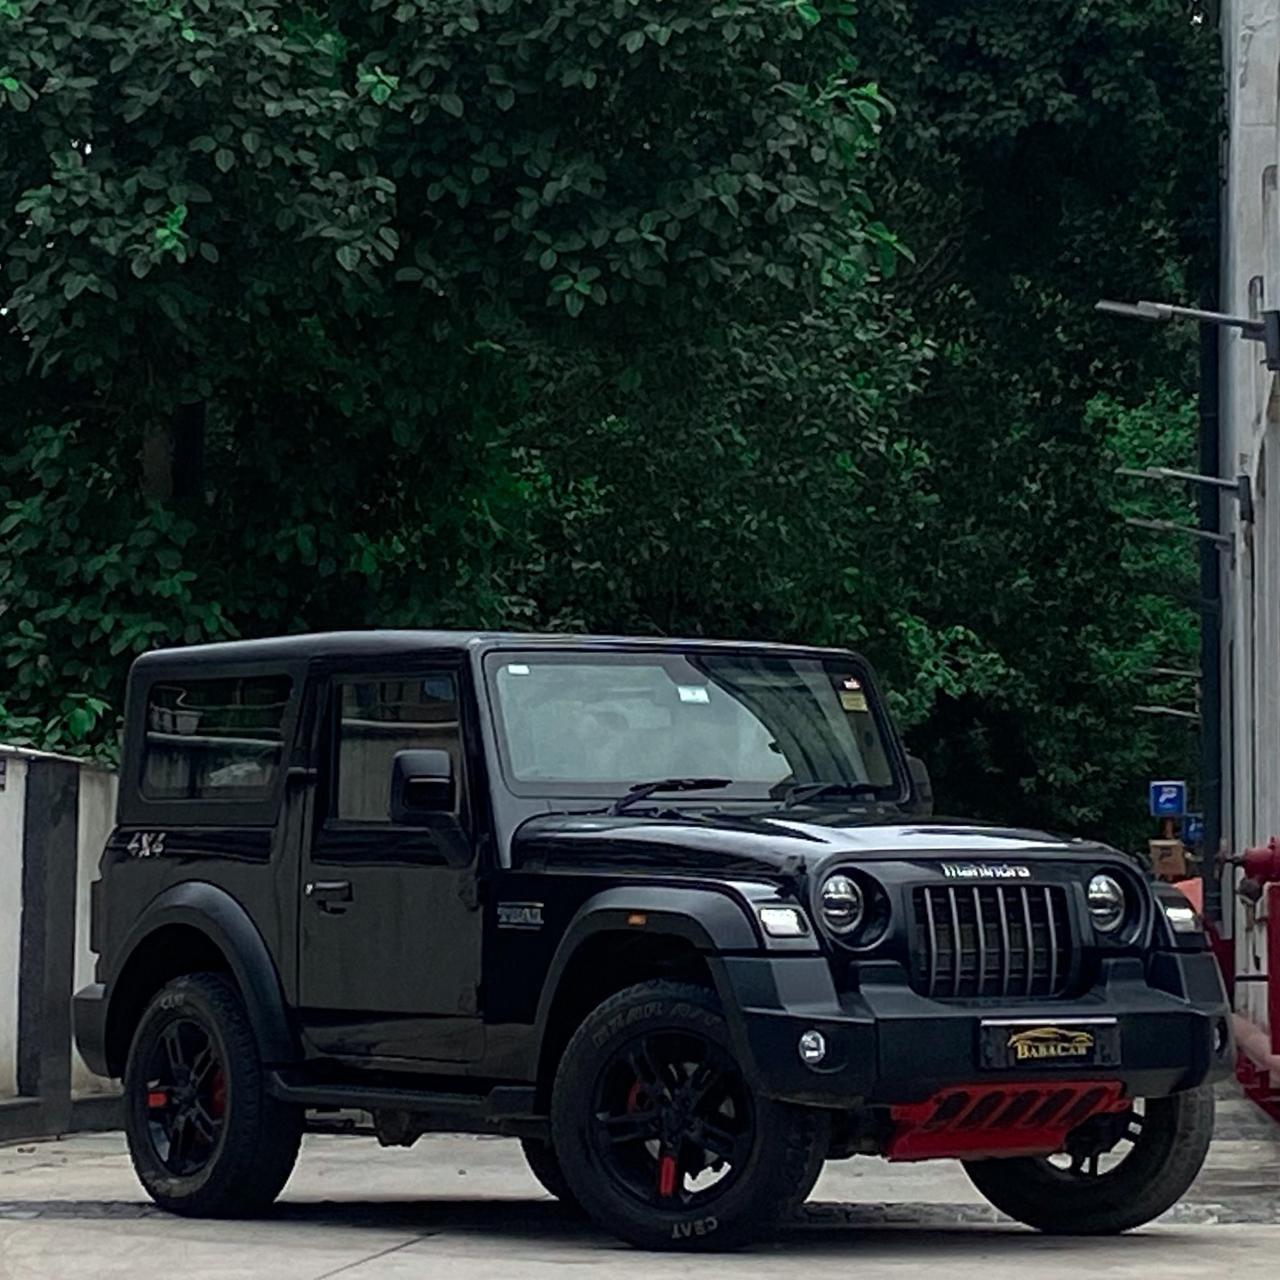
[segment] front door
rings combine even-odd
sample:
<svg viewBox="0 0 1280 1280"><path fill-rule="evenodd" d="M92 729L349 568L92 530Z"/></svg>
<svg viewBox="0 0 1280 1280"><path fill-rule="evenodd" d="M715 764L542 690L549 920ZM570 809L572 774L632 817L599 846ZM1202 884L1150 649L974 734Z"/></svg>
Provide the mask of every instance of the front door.
<svg viewBox="0 0 1280 1280"><path fill-rule="evenodd" d="M299 1010L310 1047L321 1054L384 1060L472 1061L482 1054L483 1033L477 1005L481 947L474 832L463 739L464 669L440 664L395 672L333 674L317 681L311 691L320 709L314 751L319 766L313 815L301 863L299 938ZM452 812L430 815L412 828L390 822L392 763L398 751L421 748L447 750L453 762L457 796Z"/></svg>

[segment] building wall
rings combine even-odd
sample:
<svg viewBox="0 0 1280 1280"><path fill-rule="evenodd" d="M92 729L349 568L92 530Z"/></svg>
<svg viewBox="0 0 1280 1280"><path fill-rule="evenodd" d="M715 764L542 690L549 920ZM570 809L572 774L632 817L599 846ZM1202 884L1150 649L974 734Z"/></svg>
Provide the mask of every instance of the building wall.
<svg viewBox="0 0 1280 1280"><path fill-rule="evenodd" d="M1221 527L1235 535L1234 554L1221 556L1223 596L1224 838L1228 852L1236 853L1280 833L1280 389L1262 362L1262 346L1225 329L1221 337L1221 476L1249 475L1254 485L1257 515L1253 527L1241 524L1234 499L1222 500ZM1277 167L1280 163L1280 0L1226 0L1221 11L1226 69L1228 123L1222 229L1221 310L1252 316L1280 304L1280 198L1277 194ZM1247 979L1238 985L1237 1008L1265 1027L1265 984L1247 980L1265 973L1265 939L1251 908L1236 897L1237 872L1224 874L1224 913L1235 940L1237 972Z"/></svg>
<svg viewBox="0 0 1280 1280"><path fill-rule="evenodd" d="M106 841L115 823L117 780L114 773L102 769L82 768L80 779L76 880L74 972L73 991L93 982L95 957L89 946L90 918L90 884L97 878L99 861ZM73 1044L72 1051L72 1092L76 1095L101 1092L110 1088L109 1082L91 1073Z"/></svg>
<svg viewBox="0 0 1280 1280"><path fill-rule="evenodd" d="M56 973L54 956L63 955L62 972L66 973L65 1027L51 1028L63 1045L63 1079L69 1056L71 1096L80 1097L116 1092L111 1082L91 1074L71 1042L70 1000L74 990L92 981L95 958L89 946L89 886L96 877L101 852L115 820L116 777L109 769L0 745L0 759L4 764L4 786L0 793L0 1105L21 1106L19 1061L23 1039L23 982L29 983L28 1004L43 1004L33 993L42 973ZM45 912L23 913L24 865L30 861L33 832L39 832L39 815L29 811L28 786L33 768L48 767L48 761L74 771L76 806L75 849L67 845L57 856L76 860L73 869L65 861L66 875L53 876L45 883L74 885L65 902L51 901ZM51 1043L50 1027L38 1028L42 1046ZM45 955L45 966L29 962L32 955ZM8 1130L0 1124L0 1137Z"/></svg>
<svg viewBox="0 0 1280 1280"><path fill-rule="evenodd" d="M22 838L24 819L26 763L20 756L1 756L5 765L5 787L0 793L0 1098L11 1097L17 1092L17 1040L22 901Z"/></svg>

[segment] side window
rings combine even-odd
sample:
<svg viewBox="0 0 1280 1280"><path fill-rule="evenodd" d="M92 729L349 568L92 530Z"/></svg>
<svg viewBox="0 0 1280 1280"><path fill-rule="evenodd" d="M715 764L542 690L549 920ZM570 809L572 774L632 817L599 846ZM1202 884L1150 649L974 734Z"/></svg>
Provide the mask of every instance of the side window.
<svg viewBox="0 0 1280 1280"><path fill-rule="evenodd" d="M461 779L461 739L456 679L450 672L402 678L340 681L336 686L339 717L332 816L339 820L367 823L389 823L392 764L397 752L411 749L435 749L449 752L456 776Z"/></svg>
<svg viewBox="0 0 1280 1280"><path fill-rule="evenodd" d="M284 751L283 732L293 681L286 675L160 681L149 689L141 788L144 798L157 801L190 800L257 801L269 797L280 775Z"/></svg>

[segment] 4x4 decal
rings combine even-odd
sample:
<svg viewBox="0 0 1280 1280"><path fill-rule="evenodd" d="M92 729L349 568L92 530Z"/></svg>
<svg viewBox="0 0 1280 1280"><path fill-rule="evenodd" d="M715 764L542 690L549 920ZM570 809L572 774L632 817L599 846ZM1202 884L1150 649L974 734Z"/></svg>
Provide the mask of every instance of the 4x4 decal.
<svg viewBox="0 0 1280 1280"><path fill-rule="evenodd" d="M165 850L166 832L135 832L125 849L132 858L146 858L163 856Z"/></svg>

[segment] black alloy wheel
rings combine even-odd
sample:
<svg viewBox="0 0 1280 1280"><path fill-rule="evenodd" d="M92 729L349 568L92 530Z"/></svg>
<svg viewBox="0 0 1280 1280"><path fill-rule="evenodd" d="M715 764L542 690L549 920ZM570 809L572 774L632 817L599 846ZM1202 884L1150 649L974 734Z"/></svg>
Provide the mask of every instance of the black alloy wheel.
<svg viewBox="0 0 1280 1280"><path fill-rule="evenodd" d="M240 991L228 974L195 973L174 978L152 997L134 1030L124 1073L124 1120L130 1155L141 1184L153 1200L167 1211L192 1216L233 1216L259 1213L272 1203L286 1183L298 1153L304 1118L302 1109L274 1098Z"/></svg>
<svg viewBox="0 0 1280 1280"><path fill-rule="evenodd" d="M222 1137L226 1107L226 1073L216 1045L208 1030L193 1020L170 1021L152 1047L146 1070L148 1132L157 1158L170 1173L184 1178L200 1172L214 1156Z"/></svg>
<svg viewBox="0 0 1280 1280"><path fill-rule="evenodd" d="M600 1073L593 1104L592 1138L601 1168L640 1203L659 1209L696 1208L724 1193L743 1172L755 1142L753 1104L740 1073L729 1055L705 1037L689 1032L650 1032L616 1048Z"/></svg>
<svg viewBox="0 0 1280 1280"><path fill-rule="evenodd" d="M1021 1222L1047 1233L1083 1235L1117 1234L1146 1224L1171 1208L1190 1188L1205 1161L1213 1132L1214 1100L1212 1086L1201 1087L1165 1097L1137 1099L1126 1113L1089 1120L1069 1136L1062 1153L1045 1157L988 1159L965 1162L966 1172L979 1191L998 1209Z"/></svg>
<svg viewBox="0 0 1280 1280"><path fill-rule="evenodd" d="M749 1063L730 1034L717 994L707 985L658 979L634 984L607 998L584 1018L561 1055L551 1095L552 1141L564 1180L575 1200L601 1228L640 1248L706 1250L734 1248L766 1234L810 1194L830 1146L831 1121L828 1112L775 1100L752 1089Z"/></svg>

